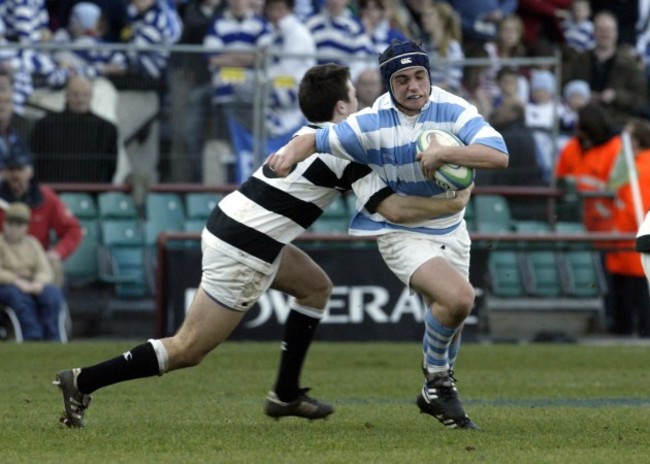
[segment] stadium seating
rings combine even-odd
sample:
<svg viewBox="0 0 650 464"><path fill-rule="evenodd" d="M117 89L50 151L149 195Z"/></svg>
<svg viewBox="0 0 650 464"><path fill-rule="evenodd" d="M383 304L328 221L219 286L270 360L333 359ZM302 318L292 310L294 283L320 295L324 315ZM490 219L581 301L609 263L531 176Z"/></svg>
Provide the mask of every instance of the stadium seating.
<svg viewBox="0 0 650 464"><path fill-rule="evenodd" d="M69 208L76 218L80 219L96 219L98 214L97 207L94 197L91 194L83 192L64 192L59 195L59 197Z"/></svg>
<svg viewBox="0 0 650 464"><path fill-rule="evenodd" d="M123 192L103 192L98 195L97 200L99 216L100 220L134 220L139 217L135 203L135 202L132 196Z"/></svg>
<svg viewBox="0 0 650 464"><path fill-rule="evenodd" d="M518 252L505 250L506 251L497 251L491 252L488 258L488 263L490 294L500 297L523 297L525 293L519 265Z"/></svg>
<svg viewBox="0 0 650 464"><path fill-rule="evenodd" d="M100 245L100 279L104 282L115 285L115 295L120 298L135 298L146 297L150 295L146 273L144 236L138 222L134 220L106 220L101 223L102 239Z"/></svg>
<svg viewBox="0 0 650 464"><path fill-rule="evenodd" d="M215 193L193 192L185 194L185 199L186 219L203 219L205 221L209 216L211 212L217 204L223 197L223 195Z"/></svg>
<svg viewBox="0 0 650 464"><path fill-rule="evenodd" d="M545 244L538 242L524 241L520 253L520 257L522 268L522 273L524 284L527 294L539 297L559 297L562 293L562 289L555 254L553 250L549 249L550 243ZM547 236L551 235L551 229L549 224L541 221L532 221L515 221L514 224L515 231L523 234Z"/></svg>
<svg viewBox="0 0 650 464"><path fill-rule="evenodd" d="M588 247L584 250L584 244L575 246L565 246L563 250L558 251L558 263L562 277L563 288L566 295L579 298L598 297L607 293L606 281L601 259L598 253ZM584 234L586 231L583 224L578 222L567 222L561 221L555 224L557 233L576 234Z"/></svg>
<svg viewBox="0 0 650 464"><path fill-rule="evenodd" d="M187 218L184 222L183 227L183 231L188 232L202 232L203 229L206 223L205 219L193 219Z"/></svg>
<svg viewBox="0 0 650 464"><path fill-rule="evenodd" d="M477 195L473 200L474 202L475 220L477 230L484 230L484 224L498 224L502 230L513 230L512 219L509 205L505 197L498 195Z"/></svg>
<svg viewBox="0 0 650 464"><path fill-rule="evenodd" d="M67 283L76 286L96 281L99 277L98 256L98 247L99 243L100 229L98 221L94 219L80 219L80 223L84 234L82 242L72 255L67 258L63 264Z"/></svg>
<svg viewBox="0 0 650 464"><path fill-rule="evenodd" d="M185 211L182 199L178 194L174 193L149 192L146 196L145 201L145 214L146 222L161 231L177 231L182 230L182 226L185 219Z"/></svg>

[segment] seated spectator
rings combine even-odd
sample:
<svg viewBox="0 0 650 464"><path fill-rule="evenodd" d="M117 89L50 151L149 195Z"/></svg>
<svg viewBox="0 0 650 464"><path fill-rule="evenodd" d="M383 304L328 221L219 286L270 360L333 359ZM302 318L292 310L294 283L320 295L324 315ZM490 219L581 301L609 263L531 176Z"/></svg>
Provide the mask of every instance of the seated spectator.
<svg viewBox="0 0 650 464"><path fill-rule="evenodd" d="M237 162L233 158L232 141L229 129L229 121L233 121L251 133L253 128L253 100L255 96L255 53L259 48L268 46L272 39L270 26L262 17L255 14L248 3L238 0L228 0L226 9L210 23L203 43L209 52L208 59L209 70L212 74L212 102L215 106L213 113L214 121L212 125L214 130L209 144L211 157L217 160L216 164L219 168L225 162ZM220 174L217 181L227 177ZM214 182L215 176L208 181ZM232 182L233 178L225 181Z"/></svg>
<svg viewBox="0 0 650 464"><path fill-rule="evenodd" d="M53 282L53 275L42 245L33 237L27 233L31 217L30 209L25 203L16 202L9 205L4 214L3 231L0 235L0 304L12 307L19 321L24 341L62 341L62 335L59 330L59 315L62 308L63 297L61 291Z"/></svg>
<svg viewBox="0 0 650 464"><path fill-rule="evenodd" d="M277 51L279 55L273 57L272 61L267 70L267 75L270 81L269 107L266 113L266 125L268 132L271 137L281 136L285 139L280 146L284 145L294 133L305 121L298 104L298 93L299 83L308 69L315 64L315 58L316 48L314 40L309 30L293 13L293 0L266 0L265 17L269 21L271 28L272 51ZM242 177L242 181L250 175L252 171ZM264 149L264 156L268 152ZM296 56L302 54L309 56Z"/></svg>
<svg viewBox="0 0 650 464"><path fill-rule="evenodd" d="M451 63L439 63L439 60L447 61L461 61L465 58L461 43L462 38L459 21L456 14L448 3L441 2L433 2L423 7L422 20L422 30L426 39L423 44L431 59L431 67L430 71L431 83L453 93L459 93L463 76L462 66Z"/></svg>
<svg viewBox="0 0 650 464"><path fill-rule="evenodd" d="M500 23L505 17L515 14L518 3L517 0L447 0L460 17L463 39L464 50L466 55L473 55L472 49L481 49L486 42L495 40Z"/></svg>
<svg viewBox="0 0 650 464"><path fill-rule="evenodd" d="M607 12L614 16L619 28L618 44L622 46L634 47L637 39L637 29L642 11L647 9L647 5L646 0L637 1L621 0L589 0L593 16L597 16L602 12Z"/></svg>
<svg viewBox="0 0 650 464"><path fill-rule="evenodd" d="M492 113L489 118L490 123L503 137L509 152L509 162L508 169L498 170L477 170L476 177L476 184L482 186L540 186L545 185L542 170L538 163L536 155L536 144L532 131L525 125L525 112L523 104L515 99L508 99L501 103ZM546 200L536 200L516 196L508 199L513 217L517 219L544 219L546 215Z"/></svg>
<svg viewBox="0 0 650 464"><path fill-rule="evenodd" d="M350 67L352 80L356 80L358 74L370 64L375 64L377 55L374 47L370 38L366 33L359 17L352 12L348 7L350 0L325 0L324 6L320 12L310 17L305 24L311 32L315 40L317 51L319 55L318 64L333 62Z"/></svg>
<svg viewBox="0 0 650 464"><path fill-rule="evenodd" d="M6 85L0 86L0 137L8 147L15 144L15 139L19 139L23 141L27 140L32 128L32 123L26 118L14 112L13 89L10 82ZM7 76L5 75L0 73L0 76Z"/></svg>
<svg viewBox="0 0 650 464"><path fill-rule="evenodd" d="M499 94L494 99L491 106L491 110L489 114L491 114L500 107L503 103L517 103L523 107L525 107L526 102L522 100L519 88L519 83L522 78L521 72L516 68L507 66L502 68L497 72L496 81L499 90Z"/></svg>
<svg viewBox="0 0 650 464"><path fill-rule="evenodd" d="M518 16L511 15L502 19L499 23L495 40L486 42L480 49L476 49L467 57L474 58L489 58L491 65L467 68L464 73L465 81L465 87L471 94L470 100L476 104L480 113L488 115L491 108L491 102L500 94L496 81L496 76L503 63L503 59L526 57L527 50L523 42L523 24ZM528 101L528 83L526 78L522 75L519 80L519 94L522 101Z"/></svg>
<svg viewBox="0 0 650 464"><path fill-rule="evenodd" d="M323 5L325 0L295 0L294 13L303 21L314 14L318 12Z"/></svg>
<svg viewBox="0 0 650 464"><path fill-rule="evenodd" d="M60 29L54 34L53 41L56 45L61 45L61 50L53 52L53 59L58 66L67 72L63 75L66 79L71 75L83 75L89 77L96 77L102 75L120 74L126 72L126 65L121 54L111 50L96 47L103 43L102 37L102 10L96 4L88 2L79 2L72 8L66 29ZM88 47L76 49L70 45Z"/></svg>
<svg viewBox="0 0 650 464"><path fill-rule="evenodd" d="M13 92L14 111L22 115L25 111L25 105L34 92L33 74L45 76L50 76L56 69L49 55L29 46L31 42L24 42L25 48L2 47L17 40L16 32L5 27L5 19L7 19L3 9L8 5L0 2L0 71L10 76ZM31 35L28 34L21 39L27 41Z"/></svg>
<svg viewBox="0 0 650 464"><path fill-rule="evenodd" d="M212 89L211 82L211 77L204 54L194 53L181 53L174 56L174 70L172 92L176 89L177 94L172 94L172 98L184 101L182 115L175 111L171 116L171 124L175 124L175 120L179 119L177 125L181 128L182 146L181 150L185 153L189 162L187 175L191 182L203 182L204 174L210 171L204 169L203 159L205 142L210 136L212 124L217 117L211 117L213 107L211 100ZM182 14L183 30L179 44L199 45L203 43L208 27L216 17L223 13L225 2L221 0L194 0L186 4ZM216 183L220 181L221 169L217 169L217 174L210 173L211 181ZM185 92L182 96L176 95Z"/></svg>
<svg viewBox="0 0 650 464"><path fill-rule="evenodd" d="M129 16L130 26L128 30L127 42L136 46L136 48L154 45L172 45L180 39L182 27L176 10L171 7L166 0L134 0L129 5L127 11ZM143 50L135 52L130 52L123 54L122 59L128 68L128 72L125 76L119 71L112 79L119 89L134 89L138 90L161 89L164 84L163 78L167 69L169 52L161 50Z"/></svg>
<svg viewBox="0 0 650 464"><path fill-rule="evenodd" d="M371 38L373 45L375 51L380 54L391 44L394 39L401 41L406 40L403 32L397 28L393 26L389 20L385 0L358 0L358 6L359 16L367 35Z"/></svg>
<svg viewBox="0 0 650 464"><path fill-rule="evenodd" d="M563 89L563 99L560 105L558 149L562 147L574 133L577 125L578 115L578 110L590 102L590 89L587 82L579 80L576 80L566 83Z"/></svg>
<svg viewBox="0 0 650 464"><path fill-rule="evenodd" d="M526 126L532 130L536 141L538 157L538 163L542 168L543 175L546 182L550 181L557 150L556 143L552 134L557 114L556 87L555 78L551 72L546 70L536 70L532 72L530 86L531 96L530 100L526 105Z"/></svg>
<svg viewBox="0 0 650 464"><path fill-rule="evenodd" d="M78 182L111 183L116 168L118 149L118 129L114 124L92 112L90 106L93 88L91 83L87 78L80 76L73 76L68 81L65 94L65 108L63 112L50 113L36 122L30 141L31 148L35 158L35 166L40 175L40 180L44 182Z"/></svg>
<svg viewBox="0 0 650 464"><path fill-rule="evenodd" d="M616 19L610 12L599 12L594 19L594 26L595 46L591 50L566 56L563 68L563 83L578 79L588 82L591 90L591 99L601 104L610 114L615 128L619 131L627 122L646 102L646 81L644 72L635 59L628 52L617 45L618 33L618 27Z"/></svg>
<svg viewBox="0 0 650 464"><path fill-rule="evenodd" d="M51 36L51 32L49 29L49 16L45 4L45 0L33 0L29 1L21 0L3 0L0 4L0 16L4 21L7 31L6 36L9 41L24 44L29 44L48 41Z"/></svg>
<svg viewBox="0 0 650 464"><path fill-rule="evenodd" d="M55 284L63 285L63 274L62 261L69 257L77 248L80 244L82 239L82 230L78 221L62 201L50 187L39 184L35 177L30 154L25 146L17 143L8 147L9 154L5 161L5 167L0 185L0 198L6 202L11 203L19 201L28 205L31 210L31 221L29 226L28 233L36 238L46 251L55 275ZM0 224L4 215L4 211L0 208ZM56 243L52 244L55 236Z"/></svg>
<svg viewBox="0 0 650 464"><path fill-rule="evenodd" d="M114 179L116 183L129 182L137 192L142 191L148 184L158 182L162 174L167 174L166 166L161 166L160 150L161 144L161 126L160 119L166 112L169 100L165 98L168 90L168 64L170 53L166 47L174 44L179 40L181 32L181 22L173 4L166 0L133 0L128 4L129 25L124 31L123 40L131 45L128 52L121 54L127 67L126 73L107 75L119 92L118 116L116 120L124 141L126 156L121 156L117 174ZM140 195L136 195L136 200L140 201Z"/></svg>
<svg viewBox="0 0 650 464"><path fill-rule="evenodd" d="M102 14L102 25L99 38L107 42L120 42L122 32L128 24L127 6L128 2L124 1L106 0L92 0L92 3L100 7ZM70 18L70 14L75 5L81 2L81 0L58 0L58 4L57 20L60 26L59 29L65 29L68 25Z"/></svg>
<svg viewBox="0 0 650 464"><path fill-rule="evenodd" d="M378 68L374 67L368 67L359 74L355 83L357 93L358 107L359 110L372 106L374 102L384 91L381 75Z"/></svg>
<svg viewBox="0 0 650 464"><path fill-rule="evenodd" d="M564 44L571 49L577 52L582 52L593 49L594 44L594 25L591 19L591 6L589 0L573 0L568 14L562 23L562 27L564 36Z"/></svg>

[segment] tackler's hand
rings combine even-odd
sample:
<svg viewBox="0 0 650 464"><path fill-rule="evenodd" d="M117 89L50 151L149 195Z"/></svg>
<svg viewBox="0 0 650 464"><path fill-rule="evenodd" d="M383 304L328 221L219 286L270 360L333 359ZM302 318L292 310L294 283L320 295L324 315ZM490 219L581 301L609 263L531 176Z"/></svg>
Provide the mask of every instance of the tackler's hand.
<svg viewBox="0 0 650 464"><path fill-rule="evenodd" d="M294 164L289 160L290 156L286 156L280 149L280 151L273 153L267 158L266 163L271 170L276 176L281 177L286 177L290 172Z"/></svg>

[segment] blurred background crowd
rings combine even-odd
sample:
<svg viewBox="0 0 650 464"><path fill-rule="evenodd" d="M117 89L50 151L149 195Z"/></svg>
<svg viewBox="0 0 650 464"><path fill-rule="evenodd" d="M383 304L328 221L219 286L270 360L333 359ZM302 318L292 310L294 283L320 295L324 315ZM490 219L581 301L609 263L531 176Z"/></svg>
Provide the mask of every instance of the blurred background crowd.
<svg viewBox="0 0 650 464"><path fill-rule="evenodd" d="M631 117L650 115L646 94L650 57L650 2L619 0L483 0L292 0L3 0L0 4L0 132L6 144L30 151L42 182L200 182L208 184L240 183L268 151L281 144L303 121L297 106L296 87L304 71L315 62L335 61L350 66L359 93L360 107L367 106L383 91L375 57L395 38L420 40L431 55L433 83L474 102L482 114L504 133L511 149L514 169L478 180L483 184L550 185L562 147L577 131L579 109L590 102L605 108L613 132L619 131ZM88 159L98 163L91 166L81 162Z"/></svg>

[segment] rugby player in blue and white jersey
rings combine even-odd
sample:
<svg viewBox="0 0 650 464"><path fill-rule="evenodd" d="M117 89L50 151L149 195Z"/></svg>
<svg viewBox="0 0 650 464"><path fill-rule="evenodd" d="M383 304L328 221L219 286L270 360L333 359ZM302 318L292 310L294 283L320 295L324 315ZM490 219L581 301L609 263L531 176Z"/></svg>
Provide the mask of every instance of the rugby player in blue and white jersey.
<svg viewBox="0 0 650 464"><path fill-rule="evenodd" d="M267 160L267 165L279 175L284 175L298 162L317 152L326 152L338 157L368 165L398 194L428 196L442 193L442 189L430 180L434 171L446 162L477 168L505 168L508 163L508 153L503 137L484 120L470 102L430 84L428 56L418 43L407 41L395 43L386 49L379 58L380 70L388 92L377 99L373 106L352 115L339 124L297 137ZM460 330L474 303L474 291L469 279L470 240L463 217L464 211L408 225L393 224L378 212L359 210L353 219L350 228L352 234L376 235L380 251L388 266L407 286L423 295L430 308L425 317L426 328L423 343L425 382L417 401L420 411L432 415L446 426L454 428L478 428L465 413L457 393L452 369L460 343ZM466 146L450 147L433 142L424 152L416 154L415 143L418 134L428 129L440 129L454 133Z"/></svg>
<svg viewBox="0 0 650 464"><path fill-rule="evenodd" d="M290 243L305 231L343 191L352 189L369 214L376 212L395 222L419 221L436 216L453 214L463 209L469 198L469 192L448 200L445 194L430 198L397 195L367 166L346 161L324 154L316 154L298 165L287 177L278 177L266 166L262 166L236 191L228 195L215 207L202 234L202 278L199 290L180 329L174 336L141 344L124 354L92 366L61 371L54 382L62 390L65 410L60 422L72 427L84 427L84 415L92 393L98 389L122 381L162 374L177 369L194 366L228 337L246 313L267 289L274 288L292 296L285 332L279 372L274 390L267 397L266 414L272 417L297 416L312 419L324 418L334 411L331 405L309 397L298 383L303 362L330 295L332 283L322 269L305 253ZM300 108L309 120L321 122L302 129L307 133L342 120L357 109L357 99L348 68L331 64L311 68L302 79L299 91Z"/></svg>

